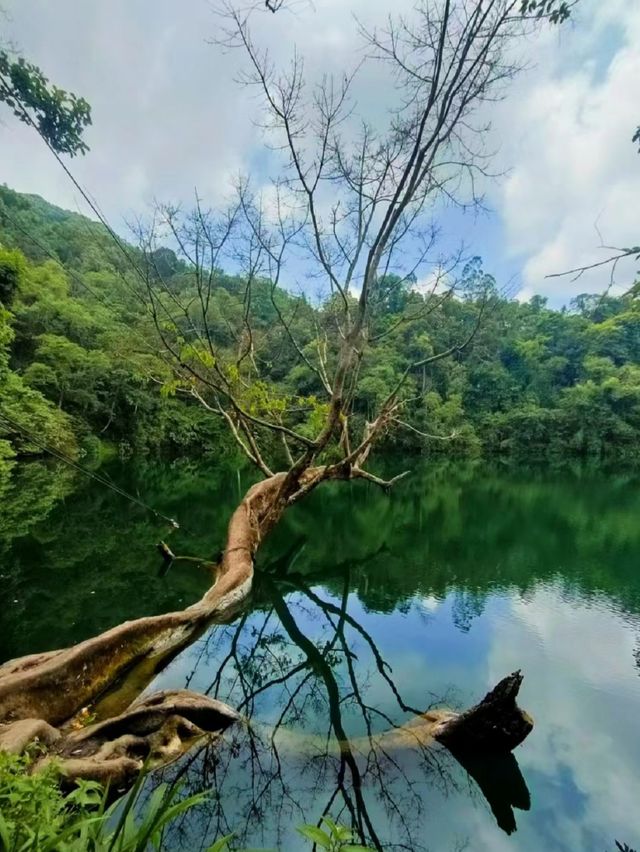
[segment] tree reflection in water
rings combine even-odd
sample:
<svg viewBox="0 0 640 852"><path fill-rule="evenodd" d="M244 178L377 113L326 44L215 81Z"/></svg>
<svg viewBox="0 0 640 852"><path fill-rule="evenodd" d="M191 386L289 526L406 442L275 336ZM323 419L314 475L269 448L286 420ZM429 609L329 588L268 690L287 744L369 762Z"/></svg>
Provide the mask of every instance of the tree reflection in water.
<svg viewBox="0 0 640 852"><path fill-rule="evenodd" d="M400 725L413 715L402 704L466 706L481 694L489 679L522 664L538 726L522 753L536 813L518 820L517 848L615 849L614 837L638 850L638 822L631 802L640 756L635 735L639 703L640 625L640 490L637 470L629 465L621 471L587 467L557 470L411 459L416 472L388 497L374 488L329 485L292 510L266 540L261 560L290 549L277 563L261 566L303 634L311 638L339 688L341 724L352 742L366 810L381 843L451 851L459 834L470 837L470 848L499 848L501 831L491 823L491 809L505 829L513 826L512 804L527 804L517 779L488 794L487 781L498 783L497 764L471 778L443 749L393 756L414 784L409 788L391 762L384 766L383 790L367 763L367 720L353 695L348 664L350 658L374 736L390 726L382 713ZM253 746L245 729L234 732L238 758L232 759L231 740L177 768L192 788L219 789L221 797L182 826L182 850L197 849L220 828L238 831L238 844L301 850L295 824L317 821L335 791L331 815L352 819L336 781L340 764L325 682L277 618L268 585L258 586L249 611L230 626L215 626L159 675L160 686L210 692L243 709L252 722ZM208 584L206 570L184 561L159 580L156 541L166 534L115 494L94 483L69 481L69 472L34 463L17 468L0 510L0 561L5 582L0 634L3 659L72 644L126 619L172 610L199 598ZM236 469L217 460L212 465L179 462L106 467L114 481L187 525L168 540L174 552L210 557L223 539L228 514L235 506ZM341 611L343 632L354 659L347 657L327 615L338 625ZM344 762L342 783L355 810L351 768ZM386 798L391 797L411 829L410 836ZM372 647L357 629L363 625L376 640ZM347 578L350 597L346 611L341 604ZM376 644L393 672L375 657ZM262 802L257 795L273 773ZM455 684L456 694L445 694L446 685Z"/></svg>
<svg viewBox="0 0 640 852"><path fill-rule="evenodd" d="M343 579L340 604L324 599L312 589L313 577L298 575L291 568L302 543L298 543L256 576L253 612L245 612L224 638L214 628L203 643L187 683L207 670L207 694L233 704L244 714L247 722L229 730L218 742L209 743L165 775L182 778L190 790L216 791L209 804L200 812L186 816L173 830L171 848L202 849L215 837L233 833L239 847L257 844L299 849L300 840L291 840L294 826L329 816L353 829L362 841L377 849L427 850L430 841L426 833L430 790L437 786L442 794L461 793L476 799L485 798L500 828L509 834L517 828L513 808L530 809L529 791L513 754L484 758L450 751L432 742L424 742L399 726L430 708L408 706L373 638L348 610L351 566L336 566ZM393 696L394 714L382 709L381 689ZM354 635L363 643L367 655L353 653ZM447 696L432 697L431 707L447 705Z"/></svg>

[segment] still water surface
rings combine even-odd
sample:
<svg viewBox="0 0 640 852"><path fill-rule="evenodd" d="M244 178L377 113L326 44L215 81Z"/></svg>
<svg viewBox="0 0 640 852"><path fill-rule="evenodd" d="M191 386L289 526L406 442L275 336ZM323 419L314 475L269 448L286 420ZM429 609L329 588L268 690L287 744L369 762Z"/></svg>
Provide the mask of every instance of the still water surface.
<svg viewBox="0 0 640 852"><path fill-rule="evenodd" d="M233 624L214 626L159 674L151 688L191 688L211 694L241 709L250 722L179 768L189 790L216 789L216 798L178 825L171 839L172 849L202 849L221 833L236 832L239 846L300 850L295 826L326 814L360 827L379 848L421 850L551 850L615 852L615 839L640 849L640 475L580 469L555 472L463 464L422 465L412 461L415 472L388 497L364 483L328 485L291 511L261 551L253 599ZM2 583L0 650L1 659L69 644L123 620L187 605L208 587L206 568L184 561L163 572L154 544L165 537L175 552L211 557L222 544L227 517L250 481L232 467L176 464L106 468L110 477L184 525L177 533L100 485L76 481L68 471L37 464L22 467L0 499L0 571ZM533 716L537 726L510 763L461 767L446 751L371 747L378 735L431 705L468 706L506 674L519 667L525 676L520 702ZM347 737L351 745L340 752L337 743Z"/></svg>

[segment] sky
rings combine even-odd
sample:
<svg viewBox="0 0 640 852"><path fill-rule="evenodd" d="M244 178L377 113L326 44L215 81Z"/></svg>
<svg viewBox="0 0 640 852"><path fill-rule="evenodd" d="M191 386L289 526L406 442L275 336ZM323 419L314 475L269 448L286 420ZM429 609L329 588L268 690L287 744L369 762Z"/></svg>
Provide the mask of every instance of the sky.
<svg viewBox="0 0 640 852"><path fill-rule="evenodd" d="M489 211L481 217L442 210L441 220L449 245L463 241L469 253L480 255L500 287L522 299L544 294L554 306L564 304L579 293L601 291L610 283L608 270L587 274L578 281L544 277L609 256L603 245L626 246L640 243L640 156L630 140L640 121L640 2L625 0L581 0L569 22L519 46L527 70L515 80L504 100L488 108L495 171L503 175L486 186ZM213 206L223 202L236 175L250 173L260 182L267 182L264 133L255 123L256 97L237 84L243 57L216 44L222 23L208 0L94 0L90 3L73 0L0 0L5 13L0 19L0 42L14 44L58 85L84 96L92 105L93 125L86 133L90 154L71 161L71 169L100 205L112 225L124 233L127 220L144 213L155 200L188 203L195 191ZM293 10L260 16L257 25L275 63L285 65L296 45L310 79L351 68L362 52L355 16L368 25L383 24L389 12L410 11L413 0L293 0ZM0 107L0 181L17 190L39 194L54 204L87 213L87 207L39 138ZM365 65L356 88L367 114L383 122L386 107L384 69ZM620 290L631 283L637 264L630 260L617 269L615 286Z"/></svg>

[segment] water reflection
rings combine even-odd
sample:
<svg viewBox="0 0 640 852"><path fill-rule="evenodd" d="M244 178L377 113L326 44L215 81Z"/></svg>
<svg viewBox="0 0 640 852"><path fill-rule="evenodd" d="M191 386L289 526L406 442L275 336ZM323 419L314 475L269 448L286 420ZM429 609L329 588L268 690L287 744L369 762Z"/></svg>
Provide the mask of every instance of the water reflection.
<svg viewBox="0 0 640 852"><path fill-rule="evenodd" d="M297 822L320 821L325 814L342 820L375 849L426 849L424 826L429 814L429 796L435 787L444 797L460 791L470 798L484 797L500 828L510 835L516 828L514 808L529 810L530 794L514 755L480 758L460 752L451 752L419 737L419 728L402 729L400 723L426 709L410 707L402 696L392 670L369 633L349 611L349 571L345 570L343 593L338 601L324 599L286 568L291 558L270 565L257 579L253 612L245 614L220 644L219 630L204 642L186 679L191 684L204 673L212 680L204 691L217 697L232 695L249 722L177 770L195 790L212 789L222 791L205 818L184 821L172 839L172 847L195 848L197 843L233 831L242 846L277 842L279 848L297 848L292 829ZM393 709L382 709L378 688L386 688ZM176 672L164 676L176 679Z"/></svg>
<svg viewBox="0 0 640 852"><path fill-rule="evenodd" d="M605 476L597 471L547 473L449 465L417 472L389 497L363 485L332 484L292 510L264 547L253 600L235 623L209 631L161 673L154 687L192 687L240 707L251 723L177 768L191 788L217 790L217 798L178 827L173 848L202 849L219 833L236 832L239 844L300 850L294 826L330 813L383 849L609 850L617 837L634 848L640 846L638 817L640 590L640 491L635 473ZM72 642L125 618L172 607L197 597L208 581L195 564L177 564L161 579L155 543L166 532L92 486L76 490L48 474L13 492L11 521L0 520L0 552L5 578L1 636L8 656ZM536 718L536 729L511 761L488 765L438 749L380 745L380 734L433 704L469 705L505 674L520 666L526 675L521 704ZM178 466L128 472L123 484L186 525L171 544L175 551L209 558L220 545L226 519L237 497L236 471Z"/></svg>

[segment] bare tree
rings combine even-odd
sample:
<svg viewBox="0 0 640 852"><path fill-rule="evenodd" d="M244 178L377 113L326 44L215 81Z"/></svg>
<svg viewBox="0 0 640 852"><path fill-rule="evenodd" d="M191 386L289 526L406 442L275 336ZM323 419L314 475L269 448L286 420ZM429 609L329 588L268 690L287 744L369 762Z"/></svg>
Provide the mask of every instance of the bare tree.
<svg viewBox="0 0 640 852"><path fill-rule="evenodd" d="M249 180L239 180L231 205L220 213L207 212L198 198L190 213L160 205L153 222L137 226L142 254L131 260L134 287L148 309L157 337L176 377L167 391L188 396L226 423L238 446L264 477L250 489L231 518L226 545L215 574L215 584L199 602L182 611L126 623L67 650L11 662L0 669L0 719L32 717L59 725L135 666L124 687L108 705L111 715L131 702L131 685L140 690L164 660L188 643L212 620L228 618L242 603L251 589L255 553L284 511L326 480L362 479L388 489L407 472L383 480L367 467L374 446L390 429L414 428L403 414L417 390L412 377L469 347L482 319L483 308L451 344L436 352L429 346L398 368L389 392L369 418L354 417L362 360L375 357L388 328L380 322L385 283L391 271L407 278L427 269L433 283L419 307L398 318L402 324L434 311L454 295L456 259L438 256L435 218L441 201L463 205L482 203L476 182L488 176L490 156L485 147L485 106L500 96L519 69L516 57L518 42L566 4L545 0L544 5L515 0L420 0L411 19L390 19L383 30L361 31L369 63L386 63L395 77L397 101L391 105L383 129L359 119L354 87L358 71L308 84L302 59L296 53L283 73L251 35L251 13L225 5L226 45L244 51L248 67L242 81L261 97L263 122L283 166L268 192L256 192ZM265 354L275 335L284 356L303 366L316 378L318 393L305 398L272 390ZM177 291L163 275L157 249L168 230L188 267L186 288ZM237 268L243 297L241 312L213 311L222 265ZM328 296L321 313L305 315L305 301L288 298L281 288L297 276L316 283ZM256 301L268 297L277 321L266 327L257 321Z"/></svg>
<svg viewBox="0 0 640 852"><path fill-rule="evenodd" d="M178 374L174 390L188 394L227 423L239 447L267 479L255 490L246 510L245 546L250 555L226 553L223 571L250 577L253 552L284 510L326 479L365 479L388 489L404 473L383 481L366 467L373 446L391 428L413 428L403 418L415 372L460 352L471 343L482 315L482 309L469 329L443 351L427 351L399 368L393 389L364 425L352 418L363 357L374 357L380 337L375 328L386 274L393 271L409 276L430 268L434 286L424 299L420 315L437 309L455 291L454 263L436 255L437 230L433 219L441 200L464 205L481 203L475 183L488 175L483 106L499 97L518 69L515 45L540 19L540 10L516 0L443 0L439 3L420 1L411 20L390 18L384 31L360 31L371 61L389 63L399 96L382 131L359 119L352 93L358 71L307 84L302 57L295 53L286 72L281 72L251 34L251 15L228 3L224 8L227 45L243 50L248 62L242 83L256 90L263 103L262 123L282 159L283 169L266 194L254 192L249 181L239 181L233 205L218 217L203 210L200 203L188 214L162 206L152 227L138 231L146 260L145 289L157 332ZM283 347L316 376L323 399L305 407L305 400L272 394L263 381L262 348L274 333L281 337ZM232 262L244 280L243 315L230 321L231 344L224 347L210 332L212 295L217 285L217 270L223 262ZM278 292L282 282L291 282L291 269L306 280L318 280L330 295L325 327L300 329ZM191 269L194 283L186 298L170 291L154 263L155 249L168 230ZM256 325L251 301L266 288L277 317L277 329L262 330ZM282 451L286 469L275 474L274 457L274 437ZM545 4L544 15L552 15L556 4ZM398 320L412 322L416 314Z"/></svg>

